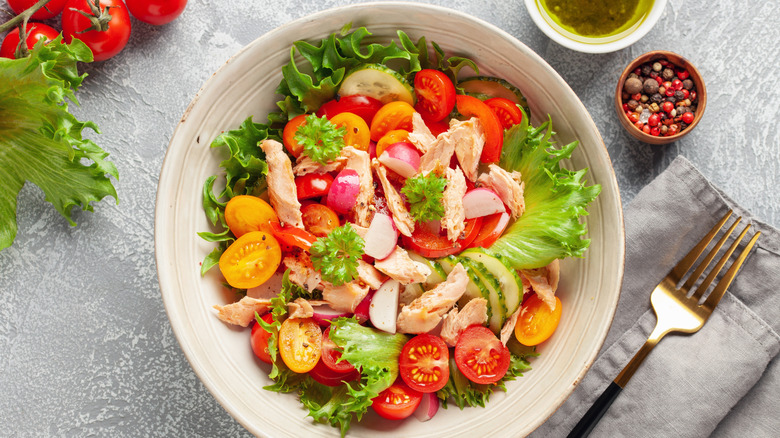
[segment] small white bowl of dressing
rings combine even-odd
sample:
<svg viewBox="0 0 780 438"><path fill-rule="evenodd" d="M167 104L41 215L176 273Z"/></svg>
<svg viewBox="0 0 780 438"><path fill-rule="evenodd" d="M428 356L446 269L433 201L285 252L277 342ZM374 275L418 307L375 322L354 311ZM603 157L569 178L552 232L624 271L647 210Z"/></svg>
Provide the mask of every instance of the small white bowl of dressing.
<svg viewBox="0 0 780 438"><path fill-rule="evenodd" d="M664 11L667 0L524 0L526 8L537 27L558 44L576 51L588 53L606 53L620 50L633 44L649 32L654 26Z"/></svg>

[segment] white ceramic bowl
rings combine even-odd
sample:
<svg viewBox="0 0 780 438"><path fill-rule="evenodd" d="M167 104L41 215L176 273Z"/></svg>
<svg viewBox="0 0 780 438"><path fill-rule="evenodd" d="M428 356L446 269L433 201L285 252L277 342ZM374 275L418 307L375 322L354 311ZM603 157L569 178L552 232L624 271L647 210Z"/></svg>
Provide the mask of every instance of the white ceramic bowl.
<svg viewBox="0 0 780 438"><path fill-rule="evenodd" d="M577 37L572 35L555 23L553 21L540 5L540 0L524 0L527 11L539 29L554 41L563 46L576 51L588 53L608 53L623 49L633 44L643 37L653 28L665 9L667 0L654 0L651 9L645 18L638 24L614 37L597 39L574 39Z"/></svg>
<svg viewBox="0 0 780 438"><path fill-rule="evenodd" d="M155 244L157 267L163 301L176 337L196 374L225 409L252 433L265 436L317 437L339 435L337 429L312 422L294 395L269 392L260 388L268 384L267 369L255 359L249 347L249 330L238 330L222 323L210 312L213 304L225 304L236 298L224 292L216 269L204 278L199 275L200 262L214 247L195 234L210 229L201 207L201 188L206 177L220 172L221 151L208 146L221 131L236 128L250 114L259 122L274 108L274 90L281 78L280 68L288 61L291 43L297 39L318 40L352 22L354 26L366 25L379 39L395 38L397 29L403 29L415 39L423 35L449 52L473 57L481 65L481 73L502 77L517 85L526 96L537 124L550 113L561 145L577 139L581 145L564 165L577 168L589 167L588 180L602 185L602 193L589 209L589 237L593 241L584 259L563 261L560 295L565 306L561 324L553 337L538 349L541 353L526 376L508 384L508 392L494 394L487 408L443 409L429 422L383 420L369 410L361 423L354 422L349 435L359 437L486 436L522 436L534 430L564 401L589 368L605 338L617 304L622 279L624 256L624 231L618 187L605 146L588 112L562 78L534 52L502 30L465 14L435 6L404 3L371 3L332 9L289 23L259 38L240 51L208 80L185 112L171 140L160 175L155 217Z"/></svg>

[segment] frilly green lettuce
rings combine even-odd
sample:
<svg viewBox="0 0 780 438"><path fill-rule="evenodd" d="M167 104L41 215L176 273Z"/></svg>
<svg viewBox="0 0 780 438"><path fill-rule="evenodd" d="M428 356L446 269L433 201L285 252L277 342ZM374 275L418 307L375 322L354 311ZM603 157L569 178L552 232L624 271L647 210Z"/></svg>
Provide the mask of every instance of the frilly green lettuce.
<svg viewBox="0 0 780 438"><path fill-rule="evenodd" d="M118 197L109 177L119 178L115 164L105 159L109 155L91 140L82 137L82 131L87 128L100 133L95 123L78 121L68 110L68 102L77 103L74 93L86 76L78 74L77 61L92 62L91 50L76 38L70 45L62 44L61 36L45 45L39 42L32 50L29 57L13 60L0 57L0 172L2 179L0 186L0 250L9 247L14 241L17 231L16 215L18 194L27 180L44 190L45 197L71 225L76 225L71 215L72 207L78 206L87 211L94 211L91 203L99 201L106 196Z"/></svg>
<svg viewBox="0 0 780 438"><path fill-rule="evenodd" d="M585 177L587 169L572 171L560 167L560 160L569 159L578 142L573 142L557 150L549 140L553 133L550 119L536 128L529 125L524 114L523 122L505 132L500 166L508 171L519 170L525 185L525 213L489 248L490 252L504 256L515 269L530 269L545 266L554 260L569 257L581 257L591 241L582 237L587 231L586 224L580 221L581 216L587 215L586 207L601 191L601 185L586 186Z"/></svg>

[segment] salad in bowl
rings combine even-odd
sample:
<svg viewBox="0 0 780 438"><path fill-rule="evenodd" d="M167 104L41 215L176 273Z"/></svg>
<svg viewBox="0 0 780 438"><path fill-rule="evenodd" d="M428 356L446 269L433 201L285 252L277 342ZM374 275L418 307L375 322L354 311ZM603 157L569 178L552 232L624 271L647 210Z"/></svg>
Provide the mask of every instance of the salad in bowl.
<svg viewBox="0 0 780 438"><path fill-rule="evenodd" d="M214 139L210 146L222 152L221 171L204 180L202 205L212 229L198 234L214 245L201 264L201 275L218 270L226 289L235 292L235 301L213 305L215 317L227 325L245 329L246 343L271 381L264 390L295 394L312 420L337 427L343 435L370 410L391 421L432 420L440 407L485 407L493 393L531 368L529 360L554 333L568 304L555 295L563 271L559 260L582 257L590 244L583 216L602 189L599 184L587 185L586 169L570 170L560 164L574 153L577 141L559 146L551 141L554 120L544 115L535 127L530 120L529 102L510 80L481 72L476 59L446 54L437 43L399 31L393 40L376 41L366 27L345 28L320 40L294 42L277 89L276 109L261 123L251 116Z"/></svg>

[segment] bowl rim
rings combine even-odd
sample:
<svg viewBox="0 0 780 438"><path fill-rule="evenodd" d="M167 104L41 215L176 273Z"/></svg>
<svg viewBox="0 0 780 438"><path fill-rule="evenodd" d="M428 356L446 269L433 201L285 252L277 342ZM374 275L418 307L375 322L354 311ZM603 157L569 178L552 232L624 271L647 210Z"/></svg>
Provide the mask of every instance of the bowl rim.
<svg viewBox="0 0 780 438"><path fill-rule="evenodd" d="M707 98L706 86L701 74L694 64L684 57L674 52L666 50L654 50L641 54L628 63L620 75L617 82L614 101L614 107L620 123L634 138L649 144L658 145L668 144L678 140L690 133L696 127L703 116L706 108ZM693 122L685 129L672 136L653 136L638 129L631 124L622 108L622 89L629 74L637 67L646 62L653 61L664 58L676 66L684 67L689 73L696 86L698 97L697 108Z"/></svg>
<svg viewBox="0 0 780 438"><path fill-rule="evenodd" d="M599 54L614 52L623 49L632 45L645 36L655 25L660 18L666 6L667 0L654 0L650 12L643 22L632 32L617 40L605 43L598 43L590 44L577 41L567 37L554 29L544 18L538 8L538 0L523 0L527 11L538 28L551 39L557 43L569 49L584 53Z"/></svg>
<svg viewBox="0 0 780 438"><path fill-rule="evenodd" d="M566 82L541 56L504 30L472 15L442 6L405 1L378 1L351 5L347 5L324 9L281 24L275 28L262 34L236 52L205 81L190 102L173 132L162 164L158 181L163 181L171 171L168 161L171 156L168 152L176 137L203 94L234 60L255 45L272 38L292 27L314 22L321 18L347 10L353 11L357 8L395 7L403 5L433 12L443 13L476 23L526 48L528 56L537 60L554 76L567 91L576 97L576 94ZM589 370L596 359L605 341L615 315L623 284L625 263L625 226L619 188L612 160L607 160L607 170L611 176L610 181L617 199L617 222L620 238L617 252L620 261L617 270L617 292L607 318L609 322L594 349L588 355L584 365L579 371L570 388L559 395L554 407L544 420L536 424L534 428L539 426L557 411L571 394ZM183 343L185 336L182 327L171 324L172 330L189 364L202 383L226 412L251 433L257 434L260 430L239 412L235 408L225 396L219 392L217 383L205 375L206 370L202 369L197 355ZM156 267L166 314L170 317L173 304L166 296L161 279L162 265L159 259L158 242L163 240L163 217L156 212L164 207L161 203L162 193L158 188L155 204L155 228L154 235L156 258ZM610 157L602 137L591 116L580 99L576 98L576 104L590 121L589 125L606 157Z"/></svg>

